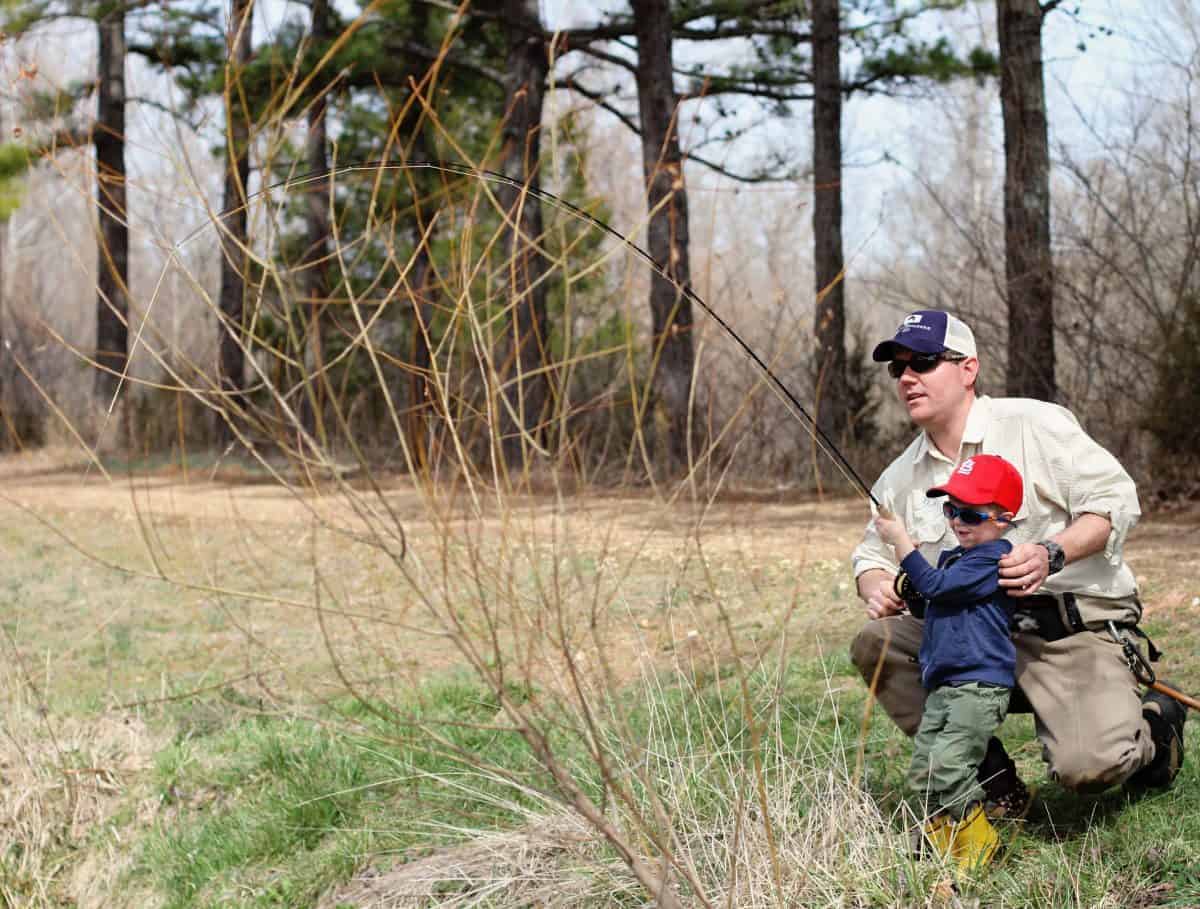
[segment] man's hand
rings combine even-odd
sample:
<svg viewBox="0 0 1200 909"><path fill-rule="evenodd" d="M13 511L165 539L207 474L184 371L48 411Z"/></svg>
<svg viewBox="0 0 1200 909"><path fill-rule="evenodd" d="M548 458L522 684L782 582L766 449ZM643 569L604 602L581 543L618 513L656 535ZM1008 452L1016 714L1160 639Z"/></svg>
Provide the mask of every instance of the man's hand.
<svg viewBox="0 0 1200 909"><path fill-rule="evenodd" d="M858 577L858 589L860 597L864 600L866 611L869 618L878 619L897 614L905 608L905 604L894 591L894 576L883 569L870 569Z"/></svg>
<svg viewBox="0 0 1200 909"><path fill-rule="evenodd" d="M1034 595L1049 575L1049 555L1046 548L1036 543L1026 543L1017 546L1006 556L999 561L1000 586L1007 589L1008 595L1016 598Z"/></svg>

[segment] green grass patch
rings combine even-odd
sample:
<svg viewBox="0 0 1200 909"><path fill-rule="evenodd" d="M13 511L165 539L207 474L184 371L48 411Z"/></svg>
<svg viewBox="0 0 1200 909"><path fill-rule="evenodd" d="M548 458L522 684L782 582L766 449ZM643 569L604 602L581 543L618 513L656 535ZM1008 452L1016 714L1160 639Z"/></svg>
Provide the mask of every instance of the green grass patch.
<svg viewBox="0 0 1200 909"><path fill-rule="evenodd" d="M220 700L198 701L172 710L178 741L157 755L154 786L165 810L163 818L143 841L135 873L163 895L166 906L298 906L311 904L325 887L349 876L368 854L387 854L394 862L458 838L453 829L493 829L516 823L517 815L505 806L521 799L508 786L476 774L463 783L467 771L455 748L535 779L539 774L524 743L515 733L488 728L495 718L497 705L479 686L457 678L424 686L419 704L405 705L406 717L445 738L445 747L390 722L361 704L350 702L329 708L317 719L247 715L231 726L218 722L234 706Z"/></svg>
<svg viewBox="0 0 1200 909"><path fill-rule="evenodd" d="M332 706L317 721L247 715L229 727L211 721L234 705L214 701L175 707L178 740L156 758L155 787L165 811L155 829L142 839L135 875L163 896L166 906L304 906L368 862L382 868L402 864L480 833L518 827L549 804L531 793L551 783L517 733L496 728L498 703L471 680L457 677L426 685L411 705L394 705L411 725L401 726L354 701ZM726 870L723 839L740 824L743 838L757 825L764 791L780 852L809 863L803 879L808 900L841 892L863 906L902 906L928 899L939 869L906 856L903 776L909 757L909 742L877 711L868 726L859 788L850 783L859 756L865 695L840 656L826 665L807 659L787 663L782 679L765 670L749 676L745 690L731 677L631 689L606 727L610 754L634 797L647 808L650 789L672 806L677 836L696 850L701 879L719 889ZM1183 772L1172 790L1132 801L1119 789L1094 797L1079 797L1045 781L1030 718L1012 717L1001 732L1027 778L1040 788L1028 819L1003 826L1006 853L971 890L984 906L1200 906L1196 843L1200 845L1200 760L1193 740ZM554 738L560 755L597 802L605 799L600 777L579 740L563 733ZM453 748L514 774L522 789L466 765ZM445 738L449 749L422 737L421 726ZM471 892L469 884L448 880L445 893ZM824 847L812 846L813 831L830 833ZM611 865L616 856L601 843L597 854ZM767 850L745 860L770 862ZM783 885L799 887L791 868Z"/></svg>

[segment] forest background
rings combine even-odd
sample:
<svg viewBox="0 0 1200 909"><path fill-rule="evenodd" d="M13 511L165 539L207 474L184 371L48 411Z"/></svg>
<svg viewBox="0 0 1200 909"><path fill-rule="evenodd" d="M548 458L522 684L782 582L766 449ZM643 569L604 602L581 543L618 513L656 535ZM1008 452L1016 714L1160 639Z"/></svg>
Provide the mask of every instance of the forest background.
<svg viewBox="0 0 1200 909"><path fill-rule="evenodd" d="M402 467L446 448L437 409L498 400L505 457L525 463L517 437L552 459L631 480L678 466L690 444L717 443L713 461L744 476L812 485L813 445L728 337L665 279L580 218L499 185L473 227L478 249L459 244L471 177L404 169L396 162L441 161L496 171L582 206L667 264L758 353L869 475L906 430L869 347L911 309L950 307L977 329L987 391L1059 399L1154 492L1177 493L1196 445L1190 423L1195 315L1194 16L1189 5L1046 4L1046 75L1027 70L1047 86L1041 172L1010 172L1013 182L1043 181L1025 221L1005 227L1005 148L994 10L985 4L864 2L845 7L833 96L819 78L806 10L791 4L682 4L674 15L674 40L652 50L676 81L655 83L628 11L526 5L455 12L445 5L393 4L383 9L132 7L121 25L126 75L115 98L101 98L94 55L109 7L16 6L10 16L4 125L8 136L0 388L5 447L15 449L82 434L100 446L118 378L132 349L124 442L141 451L229 441L222 402L241 402L247 441L273 439L279 424L263 412L290 402L312 427L333 419L313 394L341 396L374 463ZM509 299L488 296L485 323L498 350L491 377L472 365L448 301L464 290L447 263L484 262L491 281L508 266ZM568 248L529 257L519 239L488 248L505 205ZM349 300L360 302L385 363L368 379L344 318ZM319 345L334 359L320 390L280 364L314 362ZM301 185L297 176L382 159L393 163L382 179L362 168ZM1009 137L1012 160L1025 160L1019 136L1039 133L1034 120ZM402 440L380 415L392 405L403 420ZM683 179L645 194L682 160ZM433 375L445 381L445 402L428 396ZM337 243L353 246L355 259L335 261ZM485 451L488 432L461 426ZM533 72L541 90L522 101ZM123 129L103 124L119 108Z"/></svg>
<svg viewBox="0 0 1200 909"><path fill-rule="evenodd" d="M862 617L845 561L869 514L851 473L871 480L913 433L871 348L914 308L949 308L976 329L985 392L1059 400L1136 476L1146 516L1128 543L1151 635L1168 642L1165 673L1187 690L1200 685L1195 455L1200 429L1199 162L1200 14L1189 0L1145 4L1099 0L636 0L627 6L505 0L290 4L44 0L6 3L0 161L0 541L4 545L0 677L0 903L7 905L953 905L1189 906L1200 902L1196 737L1175 788L1143 800L1118 790L1082 799L1044 780L1029 816L1002 824L1007 857L991 872L947 895L943 867L910 854L907 834L920 815L902 786L909 742L878 716L845 651ZM1027 780L1044 774L1030 716L1009 717L1002 733ZM715 319L732 328L796 399L791 401Z"/></svg>

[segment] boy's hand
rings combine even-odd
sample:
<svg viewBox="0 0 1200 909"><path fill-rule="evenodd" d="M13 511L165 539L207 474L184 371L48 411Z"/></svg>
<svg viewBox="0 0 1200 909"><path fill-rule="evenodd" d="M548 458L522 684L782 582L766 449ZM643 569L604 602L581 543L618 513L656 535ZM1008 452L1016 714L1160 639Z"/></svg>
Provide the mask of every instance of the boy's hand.
<svg viewBox="0 0 1200 909"><path fill-rule="evenodd" d="M894 548L898 560L902 560L916 548L903 524L898 518L891 514L880 513L875 517L874 525L877 532L883 540Z"/></svg>
<svg viewBox="0 0 1200 909"><path fill-rule="evenodd" d="M883 541L890 545L895 546L899 545L908 535L902 522L896 515L881 513L874 518L875 529Z"/></svg>

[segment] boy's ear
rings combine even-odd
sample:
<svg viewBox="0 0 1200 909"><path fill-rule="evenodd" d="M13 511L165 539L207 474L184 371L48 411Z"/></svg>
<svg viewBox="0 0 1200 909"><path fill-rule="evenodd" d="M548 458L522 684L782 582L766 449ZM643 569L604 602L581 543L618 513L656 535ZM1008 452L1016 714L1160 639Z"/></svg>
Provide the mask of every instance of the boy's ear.
<svg viewBox="0 0 1200 909"><path fill-rule="evenodd" d="M1006 524L1011 524L1015 517L1015 514L1010 511L1005 511L997 515L998 520Z"/></svg>

